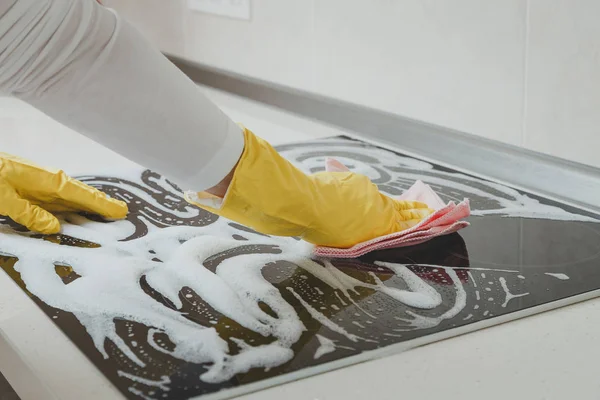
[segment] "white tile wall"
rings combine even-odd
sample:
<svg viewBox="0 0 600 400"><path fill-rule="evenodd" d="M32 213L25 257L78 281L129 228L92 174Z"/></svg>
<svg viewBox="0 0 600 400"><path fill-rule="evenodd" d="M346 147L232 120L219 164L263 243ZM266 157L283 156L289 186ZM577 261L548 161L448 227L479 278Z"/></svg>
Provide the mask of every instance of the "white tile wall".
<svg viewBox="0 0 600 400"><path fill-rule="evenodd" d="M241 21L187 11L184 0L104 0L132 20L166 51L197 61L251 76L368 106L576 161L600 167L600 157L595 156L595 149L600 148L600 67L600 3L596 0L453 0L252 0L252 21Z"/></svg>
<svg viewBox="0 0 600 400"><path fill-rule="evenodd" d="M514 144L521 144L523 54L525 10L524 3L519 0L480 1L476 0L435 1L427 0L317 0L315 11L315 55L317 75L316 89L323 94L418 119Z"/></svg>
<svg viewBox="0 0 600 400"><path fill-rule="evenodd" d="M529 28L526 129L525 146L534 150L600 167L600 2L596 0L531 0L529 12Z"/></svg>
<svg viewBox="0 0 600 400"><path fill-rule="evenodd" d="M189 11L185 17L185 51L184 56L190 59L273 82L314 91L312 45L313 14L312 1L284 0L255 0L252 4L251 21L243 21Z"/></svg>

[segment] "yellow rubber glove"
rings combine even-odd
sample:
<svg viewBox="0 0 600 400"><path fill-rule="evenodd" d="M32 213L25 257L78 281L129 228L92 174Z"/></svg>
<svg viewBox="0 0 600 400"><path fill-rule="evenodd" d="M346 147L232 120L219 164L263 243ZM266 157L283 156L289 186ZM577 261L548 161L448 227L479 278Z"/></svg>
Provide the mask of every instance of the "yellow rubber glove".
<svg viewBox="0 0 600 400"><path fill-rule="evenodd" d="M50 212L65 211L83 211L98 214L108 218L117 219L124 218L128 211L127 206L124 202L109 198L98 190L69 177L62 171L53 171L39 167L25 160L0 152L0 215L7 216L31 230L39 233L48 234L58 233L60 229L59 220Z"/></svg>
<svg viewBox="0 0 600 400"><path fill-rule="evenodd" d="M343 248L380 236L404 230L413 226L433 212L426 204L412 201L397 201L379 192L378 188L366 176L350 172L323 172L312 175L306 175L281 156L265 141L257 137L248 130L244 130L245 148L236 168L227 192L219 207L219 199L206 192L186 194L186 199L197 206L250 227L262 233L280 236L297 236L313 244Z"/></svg>

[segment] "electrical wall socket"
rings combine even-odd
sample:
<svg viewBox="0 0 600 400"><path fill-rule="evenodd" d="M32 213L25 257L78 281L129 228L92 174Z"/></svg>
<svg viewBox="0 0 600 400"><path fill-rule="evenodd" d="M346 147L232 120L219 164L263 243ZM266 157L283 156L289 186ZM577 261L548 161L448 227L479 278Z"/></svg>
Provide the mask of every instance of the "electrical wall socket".
<svg viewBox="0 0 600 400"><path fill-rule="evenodd" d="M245 20L250 20L250 0L188 0L188 8L192 10L211 14Z"/></svg>

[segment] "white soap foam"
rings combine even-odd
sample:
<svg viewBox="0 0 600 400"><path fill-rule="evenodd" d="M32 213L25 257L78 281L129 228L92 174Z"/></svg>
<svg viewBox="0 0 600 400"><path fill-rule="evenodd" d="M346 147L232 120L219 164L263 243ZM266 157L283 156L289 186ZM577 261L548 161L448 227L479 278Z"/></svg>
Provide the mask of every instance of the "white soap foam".
<svg viewBox="0 0 600 400"><path fill-rule="evenodd" d="M334 341L319 334L315 334L318 340L320 345L317 349L314 355L314 359L317 359L324 355L332 352L336 350L336 346L334 342Z"/></svg>
<svg viewBox="0 0 600 400"><path fill-rule="evenodd" d="M505 300L502 305L503 308L505 308L511 299L517 298L529 295L529 293L516 294L512 294L509 290L508 288L506 279L504 277L500 277L499 280L501 284L501 286L505 293Z"/></svg>
<svg viewBox="0 0 600 400"><path fill-rule="evenodd" d="M410 290L409 291L392 288L386 286L378 279L376 275L371 274L377 283L376 287L382 292L404 304L412 307L424 309L432 309L438 306L442 303L442 297L438 292L404 265L382 262L375 262L375 264L386 267L393 271L396 275L404 280Z"/></svg>
<svg viewBox="0 0 600 400"><path fill-rule="evenodd" d="M395 318L408 324L408 326L399 330L399 331L416 329L429 329L438 326L443 321L454 317L463 310L466 305L467 296L466 292L454 270L450 268L443 268L451 279L456 293L456 297L454 301L454 305L450 309L439 316L434 317L421 315L409 310L405 312L414 318L410 319L402 318Z"/></svg>
<svg viewBox="0 0 600 400"><path fill-rule="evenodd" d="M156 400L155 398L151 397L145 395L144 392L132 386L128 388L128 391L136 395L145 400Z"/></svg>
<svg viewBox="0 0 600 400"><path fill-rule="evenodd" d="M387 332L382 334L385 336L386 336L398 338L402 338L404 336L400 334L396 334L388 333Z"/></svg>
<svg viewBox="0 0 600 400"><path fill-rule="evenodd" d="M563 273L546 273L544 274L555 278L556 278L560 280L568 280L570 279L569 276Z"/></svg>
<svg viewBox="0 0 600 400"><path fill-rule="evenodd" d="M354 342L358 342L360 340L367 340L363 338L349 332L345 329L339 325L332 321L309 304L291 287L287 287L286 289L291 292L311 315L313 318L331 330L344 336L348 339Z"/></svg>
<svg viewBox="0 0 600 400"><path fill-rule="evenodd" d="M160 381L153 380L147 379L118 370L117 372L118 376L126 378L135 382L140 383L144 385L149 386L160 388L161 390L168 391L170 390L169 386L171 382L170 378L167 376L162 376Z"/></svg>
<svg viewBox="0 0 600 400"><path fill-rule="evenodd" d="M470 279L469 281L473 284L474 287L477 287L477 283L471 271L468 271L467 273Z"/></svg>
<svg viewBox="0 0 600 400"><path fill-rule="evenodd" d="M281 250L280 254L247 254L223 259L213 273L202 264L216 254L238 247L241 243L230 237L239 230L230 226L227 220L221 219L207 227L171 227L163 229L150 229L146 236L125 242L118 241L131 235L133 228L131 223L122 221L107 224L92 221L80 216L64 215L63 230L103 246L98 248L88 248L64 246L18 234L4 228L0 232L3 253L19 257L15 266L30 291L49 305L74 314L86 329L100 353L106 358L105 341L109 340L128 358L142 369L146 364L133 350L139 347L138 341L127 343L116 333L114 320L128 320L151 326L146 341L152 348L182 360L210 365L200 379L217 384L254 367L270 368L288 362L293 356L292 346L306 329L293 308L260 273L266 264L283 259L294 263L335 289L341 304L355 303L356 287L368 288L414 307L431 308L441 303L441 295L404 266L388 263L382 264L393 271L406 283L410 290L401 290L389 287L378 279L371 283L364 283L347 275L326 261L325 267L307 257L307 246L293 239L272 238L244 232L250 238L244 245L275 245ZM252 347L237 341L241 352L230 356L228 345L212 327L203 327L187 319L178 311L165 307L143 292L139 283L142 278L179 309L183 306L180 293L185 286L215 309L249 329L266 336L274 336L277 340L269 345ZM290 288L293 294L317 321L352 340L375 341L354 335L326 317ZM56 264L70 266L80 277L66 286L54 270ZM165 334L174 345L172 350L161 346L155 338L158 333ZM276 319L260 309L258 302L265 302L277 315ZM155 257L162 259L162 263L151 261Z"/></svg>

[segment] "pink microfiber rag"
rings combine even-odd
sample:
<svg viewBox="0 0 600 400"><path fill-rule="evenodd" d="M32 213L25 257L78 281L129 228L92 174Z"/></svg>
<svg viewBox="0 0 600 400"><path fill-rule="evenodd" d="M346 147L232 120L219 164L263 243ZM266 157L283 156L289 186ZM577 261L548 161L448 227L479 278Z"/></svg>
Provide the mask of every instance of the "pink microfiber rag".
<svg viewBox="0 0 600 400"><path fill-rule="evenodd" d="M436 211L413 227L406 230L378 237L365 242L359 243L349 248L343 249L320 246L315 247L314 254L318 256L334 258L355 258L376 250L415 245L425 242L433 238L453 233L470 225L467 221L461 221L470 215L470 208L468 198L457 204L451 202L444 204L443 200L427 185L421 181L416 181L414 185L400 196L395 198L399 200L411 200L423 202ZM328 159L326 163L326 171L341 172L349 170L343 164L333 159Z"/></svg>

